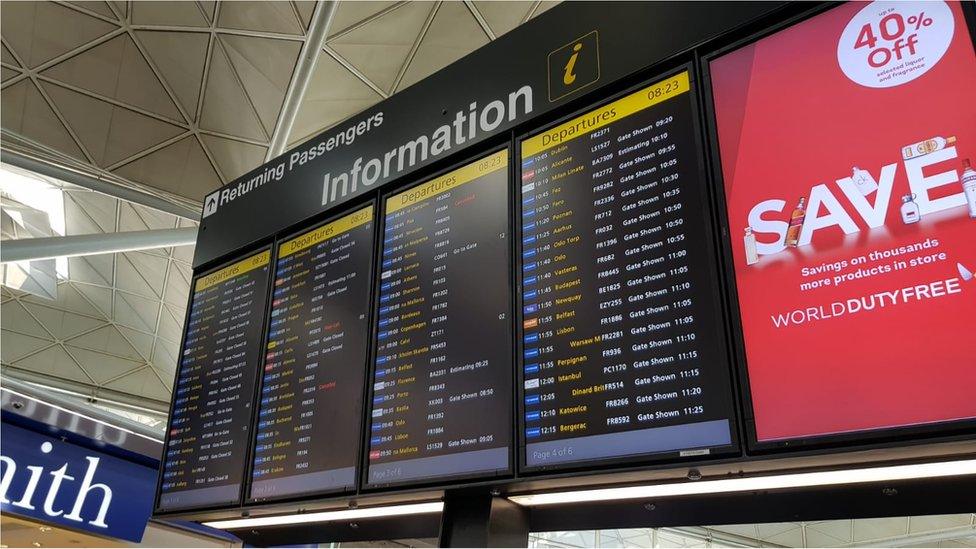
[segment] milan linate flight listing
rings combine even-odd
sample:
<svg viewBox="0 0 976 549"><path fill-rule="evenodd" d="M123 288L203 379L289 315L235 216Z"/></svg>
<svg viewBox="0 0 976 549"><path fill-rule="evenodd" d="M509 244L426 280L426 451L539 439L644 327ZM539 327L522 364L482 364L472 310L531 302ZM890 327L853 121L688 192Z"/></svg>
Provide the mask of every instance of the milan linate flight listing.
<svg viewBox="0 0 976 549"><path fill-rule="evenodd" d="M386 199L375 357L368 448L368 485L399 484L462 476L496 475L510 471L512 372L510 301L510 239L508 231L508 151L503 150Z"/></svg>
<svg viewBox="0 0 976 549"><path fill-rule="evenodd" d="M176 386L166 449L163 461L163 475L158 507L165 510L234 503L238 502L246 462L256 369L259 362L262 323L268 292L270 251L264 251L197 279L194 286Z"/></svg>
<svg viewBox="0 0 976 549"><path fill-rule="evenodd" d="M309 493L355 489L360 440L363 390L365 384L367 361L371 257L373 253L373 206L356 211L281 243L278 248L255 440L250 498L255 500Z"/></svg>
<svg viewBox="0 0 976 549"><path fill-rule="evenodd" d="M530 468L674 452L704 453L731 444L731 392L727 361L723 356L716 291L710 271L704 205L688 72L683 72L523 141L521 169L522 352L524 464Z"/></svg>

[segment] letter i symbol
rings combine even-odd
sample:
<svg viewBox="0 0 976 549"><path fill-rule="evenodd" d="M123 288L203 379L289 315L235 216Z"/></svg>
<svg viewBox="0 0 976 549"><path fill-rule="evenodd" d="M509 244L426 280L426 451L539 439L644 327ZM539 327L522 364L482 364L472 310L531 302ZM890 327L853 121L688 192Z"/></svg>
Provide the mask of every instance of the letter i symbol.
<svg viewBox="0 0 976 549"><path fill-rule="evenodd" d="M578 55L582 48L582 43L576 43L573 48L573 53L565 67L563 81L565 85L570 85L576 80L576 76L573 72Z"/></svg>

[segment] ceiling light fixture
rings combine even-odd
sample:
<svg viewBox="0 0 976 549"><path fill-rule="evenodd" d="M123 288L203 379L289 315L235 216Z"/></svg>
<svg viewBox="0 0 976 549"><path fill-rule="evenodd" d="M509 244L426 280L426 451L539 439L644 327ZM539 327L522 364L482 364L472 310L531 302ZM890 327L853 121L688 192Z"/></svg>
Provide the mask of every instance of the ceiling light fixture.
<svg viewBox="0 0 976 549"><path fill-rule="evenodd" d="M442 511L444 506L443 501L434 502L341 510L312 513L298 514L204 522L205 526L226 530L244 528L251 528L346 520L386 517L415 514L438 513Z"/></svg>
<svg viewBox="0 0 976 549"><path fill-rule="evenodd" d="M726 493L748 491L858 484L967 475L976 475L976 459L943 462L786 474L777 474L743 478L725 479L613 488L582 490L509 496L509 500L524 506L536 506L575 503Z"/></svg>

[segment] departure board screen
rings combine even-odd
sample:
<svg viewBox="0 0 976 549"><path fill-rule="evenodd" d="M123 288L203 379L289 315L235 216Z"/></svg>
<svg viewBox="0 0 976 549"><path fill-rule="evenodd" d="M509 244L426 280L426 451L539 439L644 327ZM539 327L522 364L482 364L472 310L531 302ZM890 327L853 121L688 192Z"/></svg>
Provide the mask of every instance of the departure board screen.
<svg viewBox="0 0 976 549"><path fill-rule="evenodd" d="M250 500L258 500L355 489L359 454L363 397L366 379L371 271L373 248L373 206L368 206L282 242L278 248L264 365L251 475Z"/></svg>
<svg viewBox="0 0 976 549"><path fill-rule="evenodd" d="M265 250L195 280L180 361L162 470L158 509L167 511L197 507L235 504L239 502L246 464L253 399L261 348L264 315L268 293L270 250Z"/></svg>
<svg viewBox="0 0 976 549"><path fill-rule="evenodd" d="M728 362L722 337L711 241L708 236L691 85L688 72L682 72L522 141L521 184L521 294L523 464L529 469L578 466L582 463L708 453L731 449L732 443L732 392Z"/></svg>
<svg viewBox="0 0 976 549"><path fill-rule="evenodd" d="M508 232L508 150L502 150L386 199L375 362L372 390L367 484L372 486L426 482L448 478L500 475L511 471L511 442L513 366L510 309L510 240Z"/></svg>

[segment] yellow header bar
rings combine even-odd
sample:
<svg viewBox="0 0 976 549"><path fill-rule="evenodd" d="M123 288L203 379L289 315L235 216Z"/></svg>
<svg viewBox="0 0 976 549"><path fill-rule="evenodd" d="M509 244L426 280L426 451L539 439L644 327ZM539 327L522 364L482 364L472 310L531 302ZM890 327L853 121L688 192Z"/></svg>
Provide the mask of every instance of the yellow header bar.
<svg viewBox="0 0 976 549"><path fill-rule="evenodd" d="M688 70L651 85L597 109L588 112L551 129L522 141L522 158L539 153L591 132L602 127L618 121L630 115L677 96L690 90L690 83Z"/></svg>
<svg viewBox="0 0 976 549"><path fill-rule="evenodd" d="M278 257L284 257L305 249L337 236L371 221L373 216L373 207L369 206L342 217L304 234L282 243L279 248Z"/></svg>
<svg viewBox="0 0 976 549"><path fill-rule="evenodd" d="M399 210L457 187L493 172L508 168L508 150L506 149L461 167L455 170L398 194L392 196L386 200L386 213L391 213Z"/></svg>
<svg viewBox="0 0 976 549"><path fill-rule="evenodd" d="M244 259L215 272L198 279L195 286L195 292L199 292L230 279L269 264L271 253L269 249L265 251Z"/></svg>

